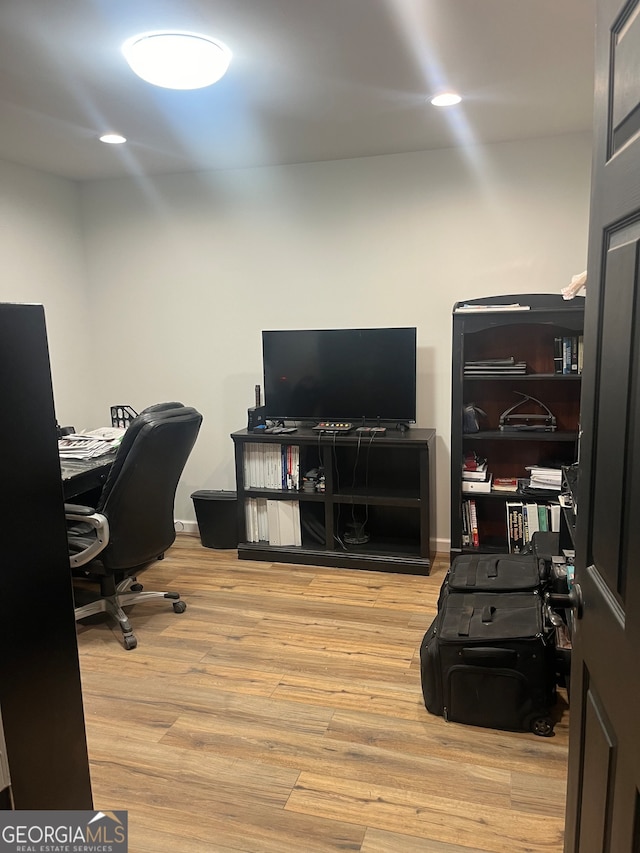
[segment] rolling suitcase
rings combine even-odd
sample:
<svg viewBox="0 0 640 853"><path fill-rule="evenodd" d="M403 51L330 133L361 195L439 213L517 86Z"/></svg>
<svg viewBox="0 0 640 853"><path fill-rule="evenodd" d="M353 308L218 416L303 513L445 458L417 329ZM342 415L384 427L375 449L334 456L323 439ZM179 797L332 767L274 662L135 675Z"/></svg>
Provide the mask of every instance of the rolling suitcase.
<svg viewBox="0 0 640 853"><path fill-rule="evenodd" d="M477 555L464 554L456 557L453 561L443 584L443 589L453 592L519 592L539 590L546 580L547 572L544 559L534 555L489 555L485 554Z"/></svg>
<svg viewBox="0 0 640 853"><path fill-rule="evenodd" d="M553 725L550 712L555 700L555 653L552 627L546 625L541 597L538 592L512 592L506 593L451 593L444 595L438 615L425 635L420 649L422 690L426 709L450 721L505 730L530 731L543 736L552 735Z"/></svg>

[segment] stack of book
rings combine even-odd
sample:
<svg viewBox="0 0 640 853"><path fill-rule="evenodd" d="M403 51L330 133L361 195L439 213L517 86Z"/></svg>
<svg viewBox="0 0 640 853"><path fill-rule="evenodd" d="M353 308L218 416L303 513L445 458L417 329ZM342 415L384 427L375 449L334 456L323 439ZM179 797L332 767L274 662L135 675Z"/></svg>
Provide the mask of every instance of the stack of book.
<svg viewBox="0 0 640 853"><path fill-rule="evenodd" d="M574 336L558 336L554 338L554 370L555 374L572 375L570 374L578 375L582 373L584 352L583 335L576 335Z"/></svg>
<svg viewBox="0 0 640 853"><path fill-rule="evenodd" d="M535 532L542 531L560 532L560 505L555 503L544 504L535 502L517 501L507 501L505 505L506 509L507 536L510 553L519 553L530 543Z"/></svg>
<svg viewBox="0 0 640 853"><path fill-rule="evenodd" d="M267 542L271 545L280 546L298 546L302 545L299 501L295 500L273 500L261 498L246 498L245 503L245 516L246 538L248 542Z"/></svg>
<svg viewBox="0 0 640 853"><path fill-rule="evenodd" d="M485 375L523 375L527 373L527 367L526 362L516 362L514 357L469 361L465 361L464 366L464 376Z"/></svg>
<svg viewBox="0 0 640 853"><path fill-rule="evenodd" d="M488 493L491 491L492 477L487 468L487 460L476 457L475 453L471 453L463 459L462 480L462 492Z"/></svg>
<svg viewBox="0 0 640 853"><path fill-rule="evenodd" d="M299 491L301 486L299 446L295 445L290 445L247 443L245 447L244 458L244 482L245 488L258 488Z"/></svg>
<svg viewBox="0 0 640 853"><path fill-rule="evenodd" d="M517 492L520 484L518 477L496 477L493 481L493 489L497 491L508 492Z"/></svg>
<svg viewBox="0 0 640 853"><path fill-rule="evenodd" d="M530 473L530 478L527 485L529 489L535 489L548 490L560 492L562 485L562 469L542 466L532 466L527 469Z"/></svg>
<svg viewBox="0 0 640 853"><path fill-rule="evenodd" d="M480 547L476 503L474 499L467 499L462 502L462 544L466 546Z"/></svg>

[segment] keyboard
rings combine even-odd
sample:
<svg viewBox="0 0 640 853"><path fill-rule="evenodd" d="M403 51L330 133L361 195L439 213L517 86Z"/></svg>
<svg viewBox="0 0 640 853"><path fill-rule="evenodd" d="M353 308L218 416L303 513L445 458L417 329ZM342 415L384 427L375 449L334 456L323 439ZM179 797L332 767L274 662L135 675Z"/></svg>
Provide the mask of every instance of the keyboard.
<svg viewBox="0 0 640 853"><path fill-rule="evenodd" d="M353 428L353 423L337 422L321 422L312 428L315 431L333 434L341 434L350 432Z"/></svg>

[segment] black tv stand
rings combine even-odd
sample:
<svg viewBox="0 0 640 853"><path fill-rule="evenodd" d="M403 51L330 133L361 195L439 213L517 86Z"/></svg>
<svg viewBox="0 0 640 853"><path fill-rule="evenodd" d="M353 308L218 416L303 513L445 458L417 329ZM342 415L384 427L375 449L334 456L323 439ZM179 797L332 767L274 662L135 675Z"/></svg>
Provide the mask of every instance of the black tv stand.
<svg viewBox="0 0 640 853"><path fill-rule="evenodd" d="M238 555L239 559L423 574L428 575L435 552L435 430L418 428L407 431L389 428L385 434L375 433L365 438L355 432L325 436L300 425L295 433L258 435L242 430L231 435L235 448L239 540ZM300 545L276 545L263 538L254 542L248 529L251 512L261 510L255 502L273 503L295 503L294 511L299 517ZM299 457L300 488L267 488L255 485L250 462L261 456L270 457L270 449L287 457L291 447ZM302 477L313 470L323 472L322 486L306 490Z"/></svg>

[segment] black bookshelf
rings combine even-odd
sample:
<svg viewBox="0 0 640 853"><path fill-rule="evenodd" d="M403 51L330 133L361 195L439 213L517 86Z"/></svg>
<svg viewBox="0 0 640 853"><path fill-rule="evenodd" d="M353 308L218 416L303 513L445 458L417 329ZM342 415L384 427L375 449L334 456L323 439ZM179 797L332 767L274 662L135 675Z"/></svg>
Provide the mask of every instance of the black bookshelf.
<svg viewBox="0 0 640 853"><path fill-rule="evenodd" d="M487 552L502 553L509 550L506 508L507 501L557 503L558 493L553 491L462 492L462 461L465 454L472 452L487 460L487 467L492 477L515 477L523 481L528 477L527 467L534 465L570 465L576 461L578 448L581 378L577 363L573 373L556 373L557 339L577 341L582 336L584 323L584 297L566 301L558 294L521 294L496 296L456 303L453 310L452 360L451 463L451 554ZM520 399L520 393L543 401L555 418L554 431L500 431L500 416ZM526 374L486 372L465 373L465 363L510 358L526 364ZM465 543L464 503L474 499L477 519L478 544ZM480 432L468 433L463 432L463 408L472 402L487 414L480 419ZM494 309L459 311L464 306L493 305ZM515 304L528 307L524 310L506 310L499 307Z"/></svg>

